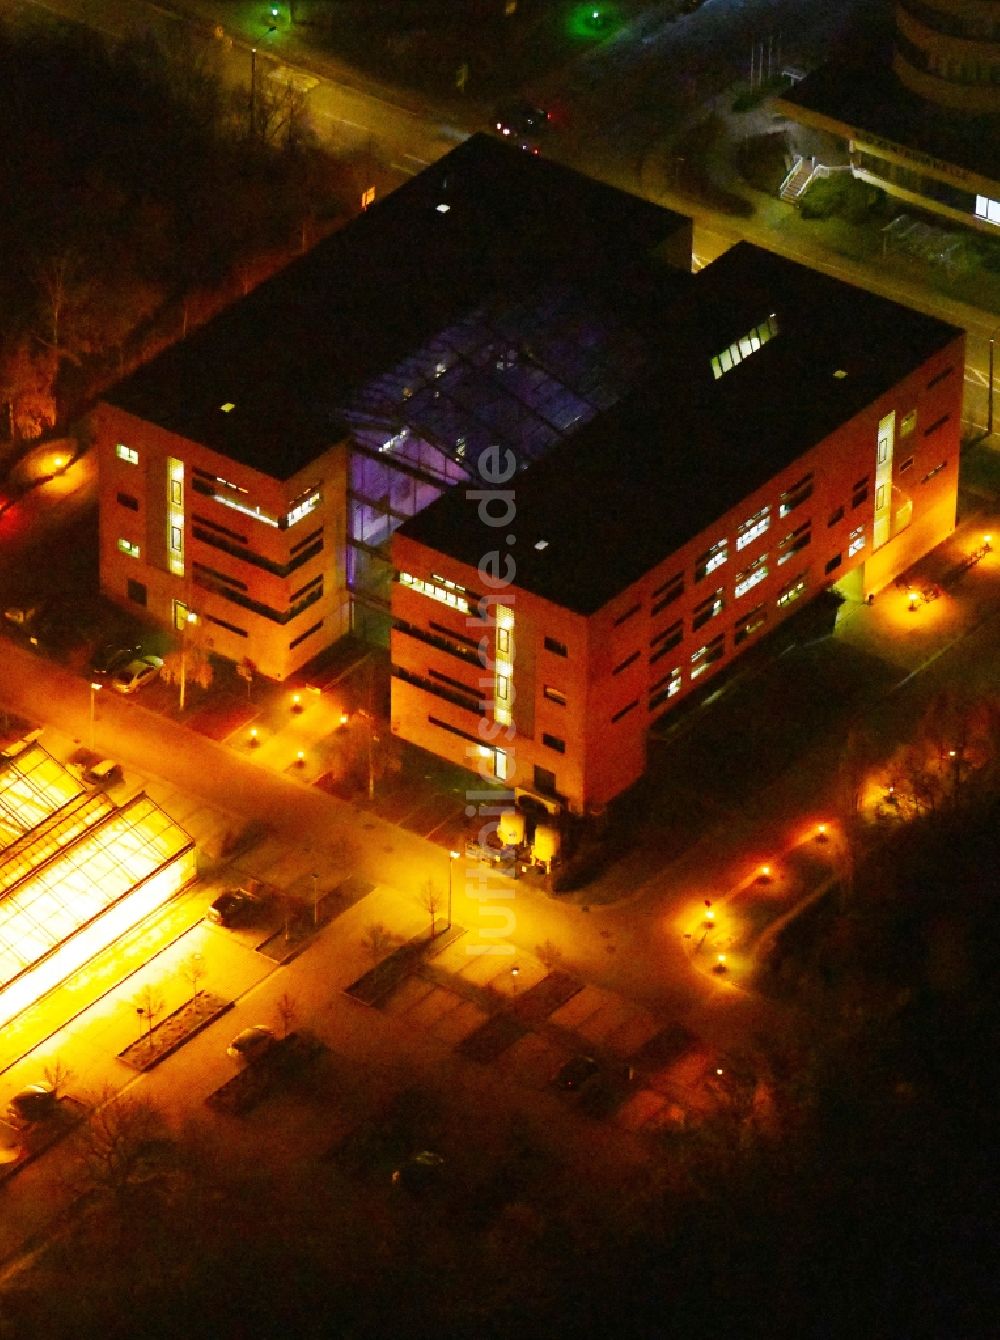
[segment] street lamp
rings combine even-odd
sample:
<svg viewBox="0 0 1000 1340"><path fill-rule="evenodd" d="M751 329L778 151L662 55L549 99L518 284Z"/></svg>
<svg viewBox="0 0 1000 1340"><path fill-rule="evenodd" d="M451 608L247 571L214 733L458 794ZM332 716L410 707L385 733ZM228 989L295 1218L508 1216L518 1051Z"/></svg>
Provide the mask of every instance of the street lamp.
<svg viewBox="0 0 1000 1340"><path fill-rule="evenodd" d="M90 681L89 742L89 746L92 753L95 747L95 726L96 704L96 695L103 687L102 683L94 681Z"/></svg>
<svg viewBox="0 0 1000 1340"><path fill-rule="evenodd" d="M452 849L449 853L449 861L448 870L449 874L448 883L447 918L446 930L450 930L452 926L453 894L453 870L454 864L459 858L459 852Z"/></svg>

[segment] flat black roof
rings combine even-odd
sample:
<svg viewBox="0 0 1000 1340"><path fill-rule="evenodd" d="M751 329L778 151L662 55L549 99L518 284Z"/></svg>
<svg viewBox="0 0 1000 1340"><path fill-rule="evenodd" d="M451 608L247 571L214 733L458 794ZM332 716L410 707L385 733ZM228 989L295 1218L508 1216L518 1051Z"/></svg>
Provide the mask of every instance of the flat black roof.
<svg viewBox="0 0 1000 1340"><path fill-rule="evenodd" d="M107 402L273 476L288 479L346 431L341 412L358 389L493 294L530 294L563 279L621 302L630 291L639 302L651 283L657 248L691 223L682 216L483 135L476 134L181 342L154 358L104 395Z"/></svg>
<svg viewBox="0 0 1000 1340"><path fill-rule="evenodd" d="M828 62L781 95L781 102L802 108L866 133L871 138L888 140L915 153L994 180L1000 179L1000 116L953 111L917 96L902 85L892 70L892 37L883 37Z"/></svg>
<svg viewBox="0 0 1000 1340"><path fill-rule="evenodd" d="M664 343L643 385L514 479L516 518L511 526L517 585L584 615L594 612L874 400L961 333L950 325L741 242L697 275L684 296L662 312ZM472 565L506 540L484 525L459 485L402 526L400 533ZM715 379L711 359L772 316L778 332L740 364Z"/></svg>

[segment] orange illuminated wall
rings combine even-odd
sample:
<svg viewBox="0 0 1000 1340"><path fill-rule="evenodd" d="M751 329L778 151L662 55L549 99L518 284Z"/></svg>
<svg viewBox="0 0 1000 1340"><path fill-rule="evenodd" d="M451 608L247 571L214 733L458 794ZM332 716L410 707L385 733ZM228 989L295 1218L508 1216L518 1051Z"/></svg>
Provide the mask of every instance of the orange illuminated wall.
<svg viewBox="0 0 1000 1340"><path fill-rule="evenodd" d="M393 537L393 565L402 575L392 594L392 730L399 736L498 782L557 797L577 813L601 808L644 772L648 726L683 699L711 684L732 661L823 590L836 584L857 601L881 589L954 530L957 493L965 338L960 337L588 618L515 586L499 597L514 611L512 725L496 720L495 629L478 618L477 599L485 587L477 571L400 533Z"/></svg>
<svg viewBox="0 0 1000 1340"><path fill-rule="evenodd" d="M195 611L203 621L213 651L236 662L249 658L264 675L281 681L348 630L349 618L344 576L346 448L336 443L290 479L272 477L104 403L95 412L99 458L100 578L102 591L114 601L167 627L176 627L176 601Z"/></svg>

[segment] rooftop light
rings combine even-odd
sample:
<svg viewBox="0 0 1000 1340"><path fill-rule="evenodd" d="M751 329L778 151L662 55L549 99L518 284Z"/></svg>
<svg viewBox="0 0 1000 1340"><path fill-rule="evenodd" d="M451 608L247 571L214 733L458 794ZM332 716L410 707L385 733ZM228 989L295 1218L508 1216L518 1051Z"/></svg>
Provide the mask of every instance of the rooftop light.
<svg viewBox="0 0 1000 1340"><path fill-rule="evenodd" d="M437 205L436 208L437 212L444 214L450 211L450 205L442 202Z"/></svg>
<svg viewBox="0 0 1000 1340"><path fill-rule="evenodd" d="M230 413L235 407L235 402L225 402L219 407L223 413Z"/></svg>
<svg viewBox="0 0 1000 1340"><path fill-rule="evenodd" d="M535 543L534 548L539 551L543 550L548 547L548 541L544 539L540 539Z"/></svg>
<svg viewBox="0 0 1000 1340"><path fill-rule="evenodd" d="M841 369L836 369L833 374L834 378L839 380L844 379L848 376L847 370Z"/></svg>

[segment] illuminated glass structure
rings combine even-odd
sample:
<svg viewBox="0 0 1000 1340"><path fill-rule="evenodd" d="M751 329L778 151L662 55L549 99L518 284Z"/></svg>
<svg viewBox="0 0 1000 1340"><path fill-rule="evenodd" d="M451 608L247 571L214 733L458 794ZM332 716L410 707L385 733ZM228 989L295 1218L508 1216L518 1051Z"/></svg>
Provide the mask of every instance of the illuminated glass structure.
<svg viewBox="0 0 1000 1340"><path fill-rule="evenodd" d="M119 808L104 792L89 792L35 741L0 757L0 1026L8 1022L148 916L195 877L195 848L189 836L143 793L136 795Z"/></svg>

